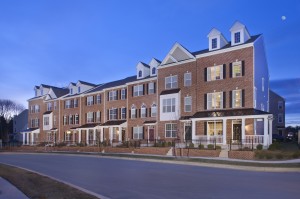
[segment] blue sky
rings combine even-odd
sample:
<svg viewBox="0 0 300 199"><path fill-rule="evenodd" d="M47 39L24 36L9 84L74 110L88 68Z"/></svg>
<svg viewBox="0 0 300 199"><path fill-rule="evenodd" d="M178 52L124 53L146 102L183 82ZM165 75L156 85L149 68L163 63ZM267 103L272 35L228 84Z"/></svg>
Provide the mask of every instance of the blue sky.
<svg viewBox="0 0 300 199"><path fill-rule="evenodd" d="M118 0L62 0L2 0L0 4L0 98L8 98L19 102L27 106L26 100L34 95L33 87L42 83L57 86L66 86L70 82L80 80L96 83L102 83L135 74L136 64L140 61L149 62L152 57L162 60L176 41L191 51L195 51L207 48L208 44L207 35L213 27L219 29L229 41L229 29L237 19L246 25L251 35L260 34L264 35L270 74L270 85L273 90L285 97L287 109L287 123L300 124L300 65L298 60L300 53L298 49L300 45L300 1L295 0L275 1L252 0L248 1L233 0L219 1L157 0ZM286 20L282 20L282 16L286 16Z"/></svg>

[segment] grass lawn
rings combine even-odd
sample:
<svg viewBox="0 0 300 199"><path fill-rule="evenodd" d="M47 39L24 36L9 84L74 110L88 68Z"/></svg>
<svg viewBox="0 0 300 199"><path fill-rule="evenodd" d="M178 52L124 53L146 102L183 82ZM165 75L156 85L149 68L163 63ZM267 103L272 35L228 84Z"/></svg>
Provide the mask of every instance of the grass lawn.
<svg viewBox="0 0 300 199"><path fill-rule="evenodd" d="M65 184L51 179L47 177L43 176L21 169L14 167L1 164L0 163L0 176L8 181L15 186L20 190L28 197L32 199L95 199L96 197L76 189Z"/></svg>

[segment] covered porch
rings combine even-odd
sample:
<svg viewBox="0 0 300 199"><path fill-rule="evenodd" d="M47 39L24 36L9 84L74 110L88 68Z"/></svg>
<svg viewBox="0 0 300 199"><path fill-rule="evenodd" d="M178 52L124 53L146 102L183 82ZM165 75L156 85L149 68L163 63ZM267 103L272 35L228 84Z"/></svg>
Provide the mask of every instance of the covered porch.
<svg viewBox="0 0 300 199"><path fill-rule="evenodd" d="M117 145L122 143L123 142L127 141L127 132L126 130L127 124L126 120L114 120L112 121L108 121L97 127L98 128L100 129L100 142L104 142L105 141L112 145L113 144Z"/></svg>
<svg viewBox="0 0 300 199"><path fill-rule="evenodd" d="M35 145L39 143L37 143L38 141L38 136L40 132L40 129L38 128L29 128L22 132L21 133L23 137L23 143L21 144L26 145Z"/></svg>

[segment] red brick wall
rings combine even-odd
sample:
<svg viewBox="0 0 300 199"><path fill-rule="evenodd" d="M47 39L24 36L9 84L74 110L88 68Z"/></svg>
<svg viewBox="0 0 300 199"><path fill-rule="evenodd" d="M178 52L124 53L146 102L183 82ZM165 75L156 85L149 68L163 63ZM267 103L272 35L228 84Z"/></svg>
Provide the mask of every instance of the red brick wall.
<svg viewBox="0 0 300 199"><path fill-rule="evenodd" d="M240 159L249 160L253 160L255 156L255 153L252 151L229 151L228 153L228 157L234 159Z"/></svg>

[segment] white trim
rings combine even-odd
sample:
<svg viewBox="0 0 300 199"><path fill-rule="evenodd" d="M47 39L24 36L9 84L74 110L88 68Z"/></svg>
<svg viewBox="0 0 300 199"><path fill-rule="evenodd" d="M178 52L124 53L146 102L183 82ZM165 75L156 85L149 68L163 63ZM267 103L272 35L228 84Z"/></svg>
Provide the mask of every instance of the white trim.
<svg viewBox="0 0 300 199"><path fill-rule="evenodd" d="M127 87L129 85L136 84L144 82L156 80L157 78L157 76L149 78L145 79L141 79L133 82L126 83Z"/></svg>
<svg viewBox="0 0 300 199"><path fill-rule="evenodd" d="M165 68L178 65L191 62L196 61L196 59L192 58L194 59L189 59L182 61L168 64L162 65L160 65L156 68L158 69Z"/></svg>

